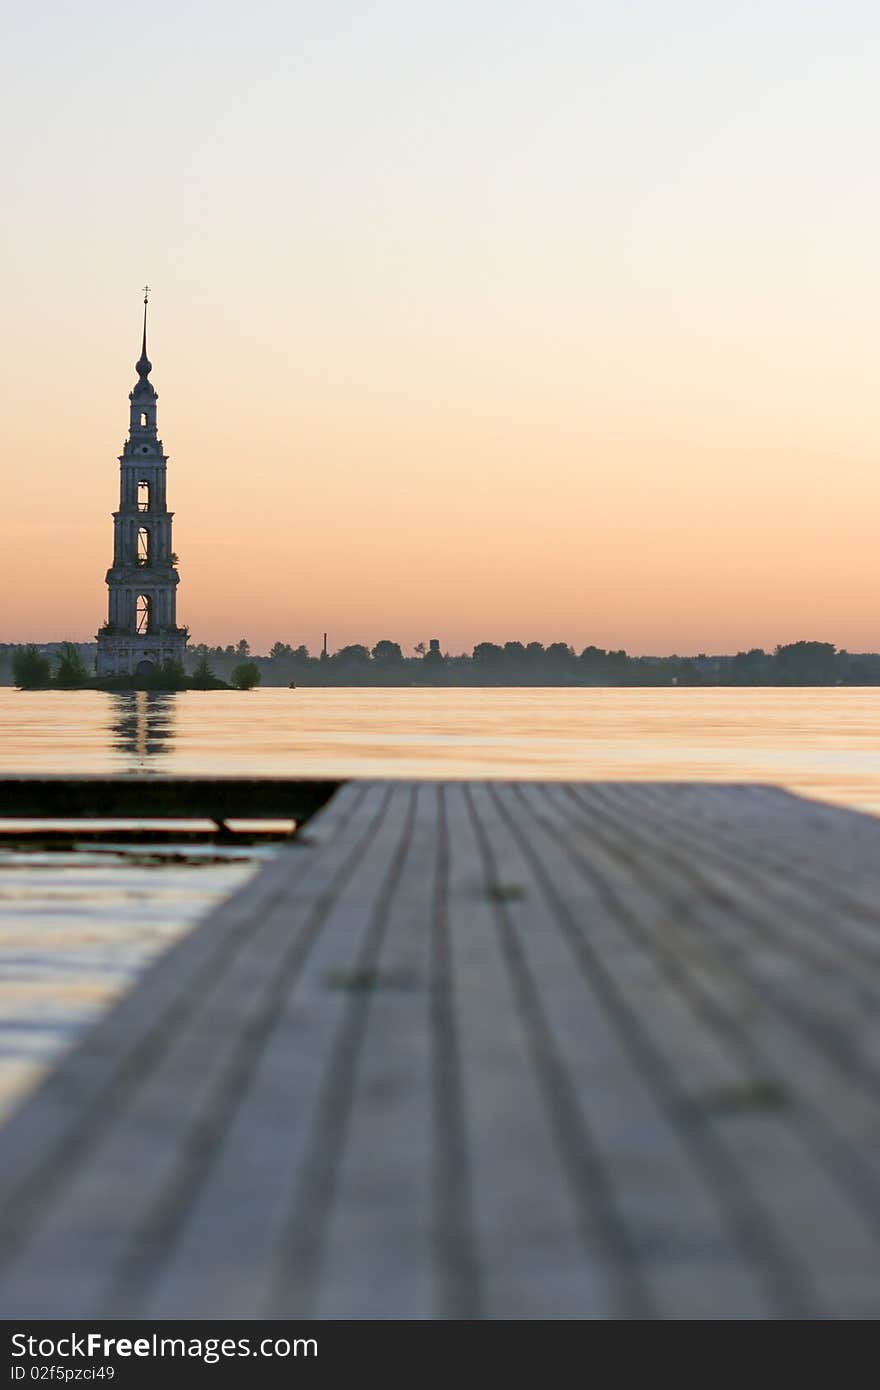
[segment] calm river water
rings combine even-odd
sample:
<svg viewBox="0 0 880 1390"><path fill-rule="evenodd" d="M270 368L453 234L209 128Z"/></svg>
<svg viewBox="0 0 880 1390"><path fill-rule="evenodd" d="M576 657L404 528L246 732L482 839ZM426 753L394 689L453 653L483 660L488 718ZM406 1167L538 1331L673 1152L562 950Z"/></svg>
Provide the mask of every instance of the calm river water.
<svg viewBox="0 0 880 1390"><path fill-rule="evenodd" d="M27 693L0 687L0 771L258 773L329 777L374 776L727 780L771 781L809 795L880 813L880 689L344 689L285 689L177 694ZM16 853L0 849L0 1108L7 1107L158 950L249 874L266 851L138 852L109 848L75 853Z"/></svg>

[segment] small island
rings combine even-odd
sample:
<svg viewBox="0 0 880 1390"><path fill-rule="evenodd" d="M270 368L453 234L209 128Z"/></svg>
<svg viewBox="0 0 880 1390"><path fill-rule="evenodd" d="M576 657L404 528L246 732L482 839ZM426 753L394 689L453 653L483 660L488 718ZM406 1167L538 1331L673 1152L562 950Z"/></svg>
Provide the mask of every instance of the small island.
<svg viewBox="0 0 880 1390"><path fill-rule="evenodd" d="M20 646L14 650L12 661L13 684L23 690L77 690L90 689L117 692L135 690L159 691L252 689L261 682L261 671L255 662L247 660L238 663L230 672L228 682L217 676L203 653L188 674L182 663L175 660L167 660L154 668L132 674L104 675L90 675L76 644L67 642L62 644L57 656L54 671L49 658L33 645Z"/></svg>

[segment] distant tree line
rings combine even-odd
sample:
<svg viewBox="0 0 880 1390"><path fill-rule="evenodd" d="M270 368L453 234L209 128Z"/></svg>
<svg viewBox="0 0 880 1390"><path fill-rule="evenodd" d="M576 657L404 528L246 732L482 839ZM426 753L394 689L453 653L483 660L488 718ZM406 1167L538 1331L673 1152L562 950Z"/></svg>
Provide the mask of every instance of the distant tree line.
<svg viewBox="0 0 880 1390"><path fill-rule="evenodd" d="M408 657L397 642L382 639L372 647L353 643L325 655L312 655L305 646L276 641L266 654L253 653L246 638L226 647L190 644L186 669L173 663L136 682L147 688L222 688L229 684L246 690L256 685L349 686L729 686L880 685L880 653L853 654L822 641L801 641L777 646L771 653L758 648L730 655L664 656L630 656L623 650L608 650L591 645L578 652L566 643L479 642L468 655L443 653L438 642L420 643ZM37 646L0 645L0 681L28 688L96 686L121 689L132 684L124 679L97 682L94 675L94 646L55 643L50 655Z"/></svg>
<svg viewBox="0 0 880 1390"><path fill-rule="evenodd" d="M832 642L804 641L779 645L771 653L758 648L732 655L664 656L630 656L623 650L607 650L590 644L579 652L566 643L479 642L468 655L443 653L438 642L420 643L408 657L398 642L385 639L372 646L349 644L327 655L312 655L305 646L276 641L265 655L255 654L245 638L226 647L191 646L191 654L227 680L235 664L251 660L258 667L264 685L363 686L421 685L442 686L692 686L867 685L880 684L880 653L854 654L836 648Z"/></svg>

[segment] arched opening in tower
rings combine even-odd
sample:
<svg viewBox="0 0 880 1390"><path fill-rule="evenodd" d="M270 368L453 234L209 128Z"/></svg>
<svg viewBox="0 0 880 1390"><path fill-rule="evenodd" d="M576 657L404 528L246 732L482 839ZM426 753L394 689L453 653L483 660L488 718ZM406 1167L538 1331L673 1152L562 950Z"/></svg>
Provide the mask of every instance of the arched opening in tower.
<svg viewBox="0 0 880 1390"><path fill-rule="evenodd" d="M150 484L147 479L138 480L137 487L137 507L139 511L150 511Z"/></svg>
<svg viewBox="0 0 880 1390"><path fill-rule="evenodd" d="M148 423L148 416L147 412L140 412L140 427L147 427Z"/></svg>
<svg viewBox="0 0 880 1390"><path fill-rule="evenodd" d="M142 527L138 530L137 543L137 561L140 566L147 566L150 562L150 534L148 530Z"/></svg>
<svg viewBox="0 0 880 1390"><path fill-rule="evenodd" d="M150 634L152 626L152 598L147 595L138 595L136 601L136 630L138 634Z"/></svg>

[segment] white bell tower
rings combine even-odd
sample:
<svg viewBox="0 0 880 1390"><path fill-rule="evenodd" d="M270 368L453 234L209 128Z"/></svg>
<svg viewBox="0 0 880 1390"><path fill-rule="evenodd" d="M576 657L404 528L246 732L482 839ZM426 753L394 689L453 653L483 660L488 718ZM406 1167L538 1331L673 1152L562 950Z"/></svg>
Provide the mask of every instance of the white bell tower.
<svg viewBox="0 0 880 1390"><path fill-rule="evenodd" d="M166 464L162 441L157 437L156 390L148 379L152 366L147 356L147 309L149 288L145 286L142 350L136 365L138 380L130 394L130 430L120 461L120 498L118 511L114 512L114 561L105 578L109 589L109 619L97 634L97 676L152 674L166 661L184 662L188 632L176 624L176 592L179 579L172 543L172 515L166 505Z"/></svg>

